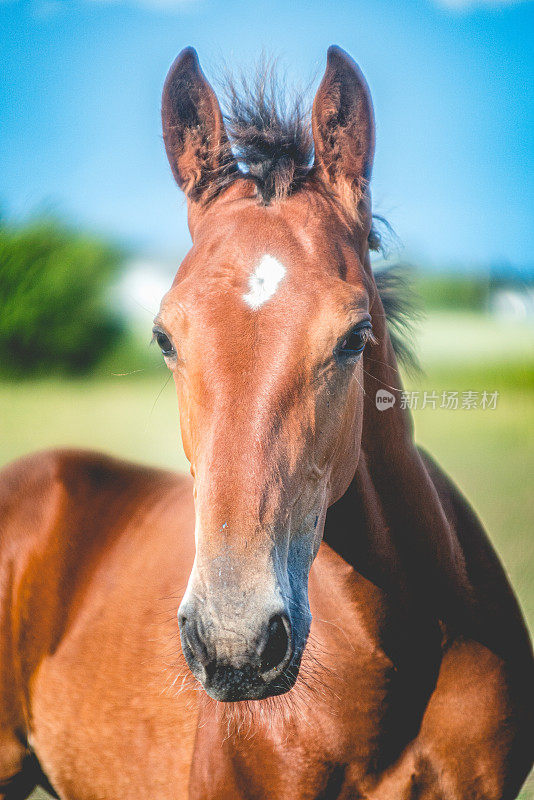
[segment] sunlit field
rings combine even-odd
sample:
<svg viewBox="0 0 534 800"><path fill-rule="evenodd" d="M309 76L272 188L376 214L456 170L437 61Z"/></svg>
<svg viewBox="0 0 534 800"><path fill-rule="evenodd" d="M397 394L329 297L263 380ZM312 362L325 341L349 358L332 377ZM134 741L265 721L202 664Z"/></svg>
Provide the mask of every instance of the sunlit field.
<svg viewBox="0 0 534 800"><path fill-rule="evenodd" d="M434 455L462 489L482 519L508 571L532 631L534 627L534 501L531 490L531 477L534 472L534 355L532 326L473 315L444 313L430 317L421 327L418 347L425 373L405 380L406 389L419 392L418 407L414 411L416 439ZM48 380L0 384L0 463L4 463L22 454L45 447L72 445L97 449L137 461L186 471L188 466L181 446L174 386L165 368L157 363L145 372L81 380ZM484 391L498 393L496 408L440 409L442 392L458 391L461 405L463 392L476 392L478 405ZM438 394L437 408L421 408L425 391ZM533 800L533 787L523 790L521 800ZM118 364L115 372L128 372L127 356L124 363Z"/></svg>

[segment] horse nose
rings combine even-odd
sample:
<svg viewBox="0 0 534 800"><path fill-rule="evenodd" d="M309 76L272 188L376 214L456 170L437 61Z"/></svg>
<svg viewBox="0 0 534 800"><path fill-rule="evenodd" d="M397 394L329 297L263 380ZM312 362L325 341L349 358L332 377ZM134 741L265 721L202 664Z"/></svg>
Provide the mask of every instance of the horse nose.
<svg viewBox="0 0 534 800"><path fill-rule="evenodd" d="M259 648L260 670L263 676L267 675L273 670L279 669L281 665L289 661L291 644L290 641L290 626L287 615L278 613L273 615L269 621L266 631L266 635Z"/></svg>
<svg viewBox="0 0 534 800"><path fill-rule="evenodd" d="M190 609L179 612L179 624L184 654L193 673L201 682L209 695L219 700L258 699L287 691L292 682L284 675L292 659L291 625L287 614L283 611L272 614L260 628L259 635L247 635L242 624L234 626L230 623L219 626L213 623L205 624L195 612Z"/></svg>

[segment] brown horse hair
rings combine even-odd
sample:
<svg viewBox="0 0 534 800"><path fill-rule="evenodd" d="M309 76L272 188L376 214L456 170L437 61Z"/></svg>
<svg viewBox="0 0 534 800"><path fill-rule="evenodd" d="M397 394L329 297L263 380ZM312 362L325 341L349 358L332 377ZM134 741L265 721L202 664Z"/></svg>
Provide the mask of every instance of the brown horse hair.
<svg viewBox="0 0 534 800"><path fill-rule="evenodd" d="M254 182L258 198L264 205L282 200L298 191L312 180L314 153L309 104L303 91L288 90L285 79L281 78L274 61L262 57L251 78L243 73L237 77L227 70L220 84L223 100L225 125L238 166L237 170L222 169L219 175L211 176L214 186L210 194L210 200L241 178ZM389 265L384 263L375 268L375 280L384 310L393 347L397 357L408 373L417 374L421 369L415 350L413 328L421 315L416 296L412 288L406 265L398 263ZM388 259L390 242L396 243L397 239L391 226L383 216L375 214L368 238L369 249ZM352 217L358 219L356 197Z"/></svg>

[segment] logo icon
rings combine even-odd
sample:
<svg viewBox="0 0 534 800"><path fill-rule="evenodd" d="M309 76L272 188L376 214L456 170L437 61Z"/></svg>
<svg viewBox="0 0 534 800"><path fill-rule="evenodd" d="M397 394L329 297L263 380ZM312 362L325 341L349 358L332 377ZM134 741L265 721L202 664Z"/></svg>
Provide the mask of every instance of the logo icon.
<svg viewBox="0 0 534 800"><path fill-rule="evenodd" d="M388 391L383 389L379 389L376 393L376 399L375 397L376 406L378 410L382 411L386 410L391 407L395 404L395 396Z"/></svg>

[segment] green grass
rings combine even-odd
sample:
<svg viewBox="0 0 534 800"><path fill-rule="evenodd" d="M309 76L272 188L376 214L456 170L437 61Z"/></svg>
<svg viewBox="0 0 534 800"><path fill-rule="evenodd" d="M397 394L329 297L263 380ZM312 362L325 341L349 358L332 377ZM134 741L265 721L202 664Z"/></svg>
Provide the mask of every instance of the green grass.
<svg viewBox="0 0 534 800"><path fill-rule="evenodd" d="M73 446L96 449L147 464L162 465L181 470L189 469L181 447L175 386L164 366L148 378L136 374L95 380L49 380L33 381L22 384L0 384L0 462L4 463L20 454L53 446Z"/></svg>
<svg viewBox="0 0 534 800"><path fill-rule="evenodd" d="M452 476L480 515L506 568L532 630L534 626L534 494L531 487L534 470L534 357L532 327L517 323L513 325L473 314L435 314L421 327L419 351L427 374L422 377L405 381L408 389L421 391L499 391L496 410L470 410L419 409L414 412L416 437ZM0 464L29 451L51 446L73 445L99 449L144 463L169 466L181 470L188 469L179 438L177 405L173 382L168 380L164 367L133 375L104 377L86 381L46 380L0 385ZM521 793L521 800L534 800L533 782Z"/></svg>

